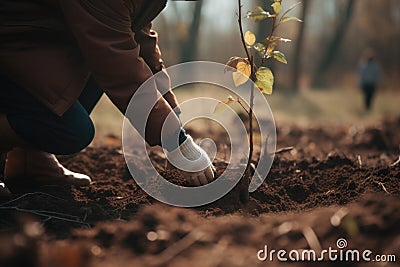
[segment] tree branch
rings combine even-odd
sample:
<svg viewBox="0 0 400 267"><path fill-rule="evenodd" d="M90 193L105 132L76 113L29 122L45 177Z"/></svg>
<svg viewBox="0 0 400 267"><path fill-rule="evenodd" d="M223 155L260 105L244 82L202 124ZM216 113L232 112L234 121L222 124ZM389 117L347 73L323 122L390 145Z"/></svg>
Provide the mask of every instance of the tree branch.
<svg viewBox="0 0 400 267"><path fill-rule="evenodd" d="M238 22L240 31L241 39L242 43L246 53L246 55L249 61L250 61L251 58L250 53L248 49L245 41L243 28L242 21L242 5L241 0L238 0L238 8L239 6L238 15ZM252 64L251 67L253 68Z"/></svg>

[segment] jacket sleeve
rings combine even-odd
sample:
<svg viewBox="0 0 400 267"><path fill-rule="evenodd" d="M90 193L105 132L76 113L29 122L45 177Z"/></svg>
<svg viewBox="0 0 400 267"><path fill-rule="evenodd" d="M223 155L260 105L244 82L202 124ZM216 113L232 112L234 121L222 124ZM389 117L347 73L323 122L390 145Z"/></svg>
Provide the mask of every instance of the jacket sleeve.
<svg viewBox="0 0 400 267"><path fill-rule="evenodd" d="M150 23L139 31L135 31L135 40L139 43L141 48L140 50L140 54L143 58L154 74L158 72L158 71L162 70L163 66L163 61L161 57L161 52L158 45L158 35L156 31L152 30L152 23Z"/></svg>
<svg viewBox="0 0 400 267"><path fill-rule="evenodd" d="M124 0L60 0L61 9L68 25L73 33L85 60L93 76L119 110L124 114L133 95L144 82L152 76L152 70L141 56L140 47L135 39L135 34L131 28L131 14L135 13L134 7L127 6ZM140 105L146 106L156 103L147 120L145 132L139 131L150 145L160 145L162 124L172 110L170 106L161 96L154 82L145 92L137 95ZM168 128L178 132L179 126L178 118L173 118ZM128 118L136 128L143 123L141 117Z"/></svg>
<svg viewBox="0 0 400 267"><path fill-rule="evenodd" d="M156 74L156 83L158 89L165 99L175 111L178 114L180 114L180 110L179 105L176 98L174 94L171 90L171 85L170 78L166 70L161 56L161 52L158 43L158 35L156 31L152 30L152 23L150 23L139 31L135 32L135 39L139 44L141 48L140 51L140 55L145 61L150 68L153 73Z"/></svg>

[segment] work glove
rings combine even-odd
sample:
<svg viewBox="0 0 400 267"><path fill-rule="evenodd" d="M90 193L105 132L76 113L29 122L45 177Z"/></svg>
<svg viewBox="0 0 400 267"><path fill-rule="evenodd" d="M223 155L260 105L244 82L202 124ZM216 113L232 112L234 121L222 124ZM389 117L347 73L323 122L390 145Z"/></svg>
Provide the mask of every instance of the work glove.
<svg viewBox="0 0 400 267"><path fill-rule="evenodd" d="M206 185L214 180L214 175L215 169L211 162L210 158L204 150L194 142L191 136L187 135L187 139L177 148L171 152L166 151L166 154L169 161L173 166L180 170L187 180L189 185L196 186Z"/></svg>

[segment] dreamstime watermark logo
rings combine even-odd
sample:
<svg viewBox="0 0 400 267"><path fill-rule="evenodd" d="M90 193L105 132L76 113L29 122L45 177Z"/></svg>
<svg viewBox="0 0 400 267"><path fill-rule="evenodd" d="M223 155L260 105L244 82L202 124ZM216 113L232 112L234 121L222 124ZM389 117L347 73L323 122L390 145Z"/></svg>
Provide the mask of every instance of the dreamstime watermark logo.
<svg viewBox="0 0 400 267"><path fill-rule="evenodd" d="M200 86L205 91L203 95L216 95L212 92L218 87L227 90L226 99L230 93L240 98L241 102L247 104L250 99L250 81L239 87L235 86L232 77L232 72L226 70L227 66L218 62L189 62L169 67L167 71L170 77L171 86L166 86L168 79L164 72L159 72L141 86L135 93L130 102L125 115L122 138L124 155L131 175L143 190L157 200L171 205L183 207L193 207L208 204L226 195L238 183L245 171L249 148L247 127L238 114L230 107L222 114L214 114L214 108L222 99L216 99L212 97L194 97L180 103L181 114L180 118L183 125L198 119L212 120L221 126L229 137L228 141L230 156L228 166L222 175L211 183L200 187L185 187L174 184L165 179L154 167L147 152L146 145L142 137L149 131L154 129L145 129L152 115L151 111L159 99L168 92L169 87L173 90L184 85ZM259 90L255 90L254 101L254 115L258 125L261 148L261 152L254 176L249 186L249 192L255 191L264 181L271 167L276 146L276 129L271 109L266 99ZM162 144L173 134L177 135L176 126L172 123L175 115L171 112L164 122L162 130ZM212 140L208 138L199 142L213 161L217 152L219 140ZM160 93L155 92L154 87L157 87ZM186 166L179 166L184 171ZM208 94L207 84L210 89Z"/></svg>
<svg viewBox="0 0 400 267"><path fill-rule="evenodd" d="M277 260L281 262L285 262L289 261L315 262L330 261L334 262L338 261L345 262L396 262L396 255L392 254L389 255L375 254L370 250L347 249L348 244L347 240L343 238L339 238L336 243L336 248L331 247L320 251L316 251L311 249L293 250L288 251L283 249L279 250L269 250L267 245L262 249L257 252L257 259L260 261L271 261Z"/></svg>
<svg viewBox="0 0 400 267"><path fill-rule="evenodd" d="M342 238L339 238L336 243L337 248L342 249L346 248L348 244L346 239Z"/></svg>

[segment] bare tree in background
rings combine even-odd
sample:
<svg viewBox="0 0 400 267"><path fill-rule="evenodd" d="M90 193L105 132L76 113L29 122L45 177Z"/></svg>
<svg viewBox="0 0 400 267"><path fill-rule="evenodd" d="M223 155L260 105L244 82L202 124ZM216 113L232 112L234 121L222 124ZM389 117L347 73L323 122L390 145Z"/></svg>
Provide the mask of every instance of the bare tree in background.
<svg viewBox="0 0 400 267"><path fill-rule="evenodd" d="M343 11L343 15L341 19L337 25L332 38L328 44L322 57L317 67L315 74L313 78L312 85L314 87L319 87L323 85L325 75L331 66L338 53L341 44L348 29L353 13L356 0L348 0Z"/></svg>
<svg viewBox="0 0 400 267"><path fill-rule="evenodd" d="M298 91L300 86L301 66L301 61L303 53L303 48L304 40L306 25L306 15L312 0L303 0L302 7L301 15L300 19L304 22L300 24L299 25L299 31L295 45L294 57L293 62L292 75L291 84L291 88L293 92L297 92Z"/></svg>
<svg viewBox="0 0 400 267"><path fill-rule="evenodd" d="M203 4L203 1L197 1L196 0L195 5L193 12L193 18L191 24L189 28L189 32L188 39L184 40L181 47L182 54L181 52L181 58L182 62L190 61L195 59L197 52L198 46L199 32L201 21L201 16Z"/></svg>
<svg viewBox="0 0 400 267"><path fill-rule="evenodd" d="M384 73L388 76L397 76L400 72L399 62L400 54L400 0L382 1L373 1L371 0L364 3L361 7L363 17L362 20L362 29L364 46L372 47L377 53L377 59L379 59L380 63L384 64Z"/></svg>
<svg viewBox="0 0 400 267"><path fill-rule="evenodd" d="M174 34L164 34L162 47L163 51L169 51L165 55L164 59L169 57L168 62L171 64L177 64L182 62L194 60L197 54L199 42L199 32L202 16L203 1L187 2L182 5L176 1L169 1L170 10L174 14L167 17L162 12L158 19L159 21L158 26L161 32L167 32L174 28Z"/></svg>

